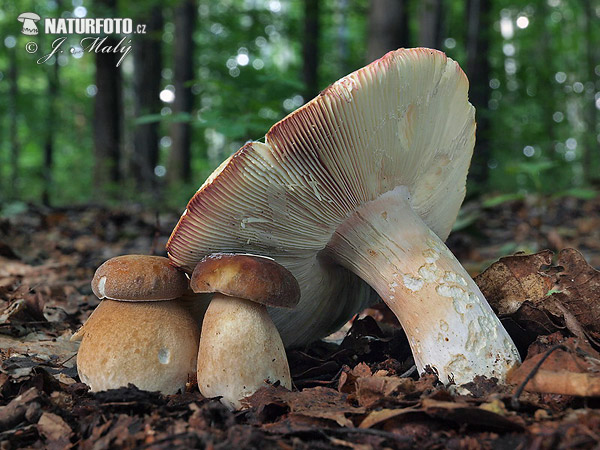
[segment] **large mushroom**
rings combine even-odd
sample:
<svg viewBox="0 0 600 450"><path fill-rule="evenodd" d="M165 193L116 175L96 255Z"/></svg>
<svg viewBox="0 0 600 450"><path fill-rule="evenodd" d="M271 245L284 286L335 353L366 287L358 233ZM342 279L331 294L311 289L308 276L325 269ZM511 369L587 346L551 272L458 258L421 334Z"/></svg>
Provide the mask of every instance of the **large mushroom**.
<svg viewBox="0 0 600 450"><path fill-rule="evenodd" d="M110 259L98 268L92 281L92 291L102 301L85 323L71 339L82 341L77 355L77 369L81 381L89 385L92 391L99 391L126 386L130 383L141 389L171 394L184 390L187 382L195 377L196 363L200 330L189 297L187 276L172 265L167 258L142 255L127 255Z"/></svg>
<svg viewBox="0 0 600 450"><path fill-rule="evenodd" d="M304 344L328 334L376 298L369 286L388 304L406 331L419 372L429 364L444 382L466 383L478 375L504 379L508 370L520 361L514 344L473 280L444 244L464 198L466 177L475 141L474 109L468 101L468 80L456 62L435 49L399 49L334 83L317 97L273 126L263 142L249 142L217 169L194 195L167 243L170 260L189 272L204 255L219 251L244 252L269 255L291 271L300 283L302 297L294 312L270 311L286 345Z"/></svg>

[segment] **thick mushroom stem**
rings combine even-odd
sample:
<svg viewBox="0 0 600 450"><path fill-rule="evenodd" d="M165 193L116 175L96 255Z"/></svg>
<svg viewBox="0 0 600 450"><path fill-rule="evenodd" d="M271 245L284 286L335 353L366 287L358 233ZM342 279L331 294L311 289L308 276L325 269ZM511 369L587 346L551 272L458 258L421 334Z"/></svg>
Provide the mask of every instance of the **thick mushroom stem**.
<svg viewBox="0 0 600 450"><path fill-rule="evenodd" d="M198 385L201 393L207 397L221 396L221 402L231 409L238 409L242 406L241 399L253 394L261 387L279 381L282 386L291 389L291 378L287 359L281 338L264 305L236 297L230 297L220 294L215 294L205 314L202 329L202 336L199 347L197 371Z"/></svg>
<svg viewBox="0 0 600 450"><path fill-rule="evenodd" d="M516 347L475 283L443 242L421 219L413 210L406 187L399 187L361 206L337 229L327 247L327 253L337 262L355 273L372 286L398 318L408 337L419 373L428 365L436 370L441 381L462 384L473 380L476 375L505 379L508 370L520 361Z"/></svg>

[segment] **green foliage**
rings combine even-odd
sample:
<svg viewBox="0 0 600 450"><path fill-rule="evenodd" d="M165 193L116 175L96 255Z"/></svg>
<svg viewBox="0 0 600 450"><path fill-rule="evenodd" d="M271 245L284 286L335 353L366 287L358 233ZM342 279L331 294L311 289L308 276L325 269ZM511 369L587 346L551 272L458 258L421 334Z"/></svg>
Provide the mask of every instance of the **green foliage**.
<svg viewBox="0 0 600 450"><path fill-rule="evenodd" d="M597 0L590 0L595 16L587 18L583 0L547 0L525 3L512 0L491 0L493 23L489 53L491 71L489 108L477 113L490 119L490 178L487 186L479 186L481 191L494 190L507 194L486 200L486 206L532 192L580 196L597 195L583 178L586 167L591 174L600 173L598 145L599 127L588 122L599 92L600 5ZM216 165L250 139L261 139L272 125L306 101L302 79L303 2L296 0L227 0L216 2L199 0L195 35L195 78L191 83L195 106L192 114L173 114L167 102L160 111L151 111L140 117L132 116L132 56L123 65L125 114L123 152L132 152L132 127L158 122L161 137L169 136L171 123L184 122L192 124L192 164L194 183L167 185L163 178L156 179L160 193L150 192L147 199L182 205ZM49 195L55 203L66 204L96 200L92 182L93 161L94 56L86 53L78 60L66 52L40 65L36 60L51 48L53 36L24 36L16 17L23 11L34 11L43 17L69 16L80 2L88 10L88 17L130 17L141 24L152 7L160 6L164 12L163 49L163 88L172 84L174 39L173 10L179 0L119 1L117 11L109 13L99 0L22 2L0 0L0 26L3 31L0 56L0 132L4 138L0 144L0 202L17 201L40 202L49 174L45 172L43 150L50 134L55 148ZM323 88L345 74L364 65L367 45L369 1L323 0L321 7L319 86ZM466 59L466 0L444 1L444 51L464 66ZM131 192L132 199L144 197L130 185L126 166L123 170L125 182L112 188L118 199ZM411 36L417 44L419 2L409 1ZM49 82L58 63L58 95L49 97ZM162 140L160 164L166 166L170 149L168 140ZM16 99L11 94L10 73L15 65L18 87ZM11 158L18 148L18 176L14 181ZM40 48L34 55L25 52L25 44L34 41ZM78 43L78 36L70 36L64 48ZM589 51L595 55L595 67L589 68ZM586 152L591 154L590 168L583 165ZM527 17L527 26L517 26L518 18ZM591 21L590 33L586 31L586 20ZM501 28L512 25L512 34Z"/></svg>
<svg viewBox="0 0 600 450"><path fill-rule="evenodd" d="M582 162L585 151L592 154L593 173L599 171L598 140L591 147L587 136L591 130L586 130L582 115L587 102L593 101L593 94L600 89L597 77L589 81L586 53L589 47L597 47L600 40L597 17L587 18L595 23L595 42L587 41L582 29L584 12L579 1L563 0L533 2L523 5L507 0L493 2L496 21L494 27L495 32L489 59L492 64L492 97L487 114L493 121L492 137L491 186L504 191L524 190L543 193L563 191L572 186L580 186L584 183ZM525 17L527 26L521 29L517 22L520 17ZM502 20L505 26L512 25L512 35L506 28L502 36ZM596 66L596 74L600 74L600 66ZM596 16L600 12L596 4Z"/></svg>

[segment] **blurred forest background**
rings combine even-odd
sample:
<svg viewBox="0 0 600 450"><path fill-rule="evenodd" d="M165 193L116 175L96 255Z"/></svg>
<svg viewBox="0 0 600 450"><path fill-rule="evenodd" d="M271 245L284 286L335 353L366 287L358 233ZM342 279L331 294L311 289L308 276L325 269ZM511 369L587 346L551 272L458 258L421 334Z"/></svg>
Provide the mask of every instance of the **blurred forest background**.
<svg viewBox="0 0 600 450"><path fill-rule="evenodd" d="M460 63L471 81L470 99L477 109L477 146L469 177L469 195L508 199L532 193L594 197L600 178L600 1L596 0L306 0L142 1L92 0L0 1L0 213L14 213L28 202L58 206L80 203L143 202L182 208L216 165L250 139L260 139L270 126L339 78L398 47L424 46L440 49ZM121 54L62 53L39 65L36 60L50 52L55 35L44 35L42 21L48 17L132 18L134 25L146 24L146 34L131 34L132 51L117 68ZM30 10L42 17L38 36L23 36L17 15ZM82 36L69 35L63 48L77 47ZM38 51L30 54L25 48L30 40L38 44ZM116 44L122 36L111 35L106 43Z"/></svg>

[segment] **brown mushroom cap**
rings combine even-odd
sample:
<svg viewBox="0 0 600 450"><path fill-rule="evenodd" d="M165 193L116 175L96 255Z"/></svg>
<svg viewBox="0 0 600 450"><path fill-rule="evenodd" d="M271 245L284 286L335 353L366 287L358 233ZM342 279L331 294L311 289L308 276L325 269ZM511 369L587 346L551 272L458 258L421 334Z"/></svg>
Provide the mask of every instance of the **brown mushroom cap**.
<svg viewBox="0 0 600 450"><path fill-rule="evenodd" d="M101 299L105 298L123 301L154 301L175 299L184 294L188 287L188 280L184 273L175 268L167 258L157 256L139 255L126 255L113 258L102 264L97 270L91 283L94 294Z"/></svg>
<svg viewBox="0 0 600 450"><path fill-rule="evenodd" d="M211 293L218 292L225 295L244 299L268 306L292 308L297 305L300 298L300 286L291 272L270 258L260 256L244 254L215 253L203 258L196 266L191 277L190 286L195 293Z"/></svg>

